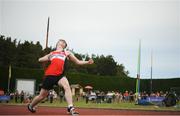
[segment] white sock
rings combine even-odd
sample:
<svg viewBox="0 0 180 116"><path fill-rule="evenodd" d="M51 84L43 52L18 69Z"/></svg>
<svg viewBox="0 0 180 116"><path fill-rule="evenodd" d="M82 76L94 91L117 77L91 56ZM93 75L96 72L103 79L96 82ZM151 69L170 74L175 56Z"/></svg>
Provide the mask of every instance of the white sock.
<svg viewBox="0 0 180 116"><path fill-rule="evenodd" d="M67 106L69 107L67 108L73 107L73 105L71 104Z"/></svg>

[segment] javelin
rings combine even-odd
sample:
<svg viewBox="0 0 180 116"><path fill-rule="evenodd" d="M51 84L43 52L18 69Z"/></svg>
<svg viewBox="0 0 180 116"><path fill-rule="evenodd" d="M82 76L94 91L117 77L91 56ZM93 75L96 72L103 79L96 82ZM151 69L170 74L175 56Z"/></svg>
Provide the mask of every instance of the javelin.
<svg viewBox="0 0 180 116"><path fill-rule="evenodd" d="M48 46L48 42L49 30L49 24L50 18L48 16L47 28L46 37L45 50L44 48L46 54ZM44 62L43 61L42 66L45 71L46 67L46 63L48 62Z"/></svg>
<svg viewBox="0 0 180 116"><path fill-rule="evenodd" d="M46 36L46 40L45 49L48 48L48 42L49 30L49 24L50 18L48 17L47 30Z"/></svg>

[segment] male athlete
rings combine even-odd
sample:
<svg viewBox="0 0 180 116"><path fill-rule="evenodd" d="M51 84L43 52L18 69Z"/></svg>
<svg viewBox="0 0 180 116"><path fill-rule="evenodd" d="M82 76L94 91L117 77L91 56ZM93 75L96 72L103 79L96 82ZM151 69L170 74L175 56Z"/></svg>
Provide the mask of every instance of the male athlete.
<svg viewBox="0 0 180 116"><path fill-rule="evenodd" d="M64 74L64 70L65 60L68 59L75 63L79 65L92 64L95 62L91 59L90 59L87 61L80 60L75 57L70 51L65 51L64 49L66 48L67 44L65 40L61 39L57 42L56 46L56 50L40 58L39 57L39 62L45 62L49 61L51 62L49 66L47 68L45 72L45 77L43 81L41 91L40 89L40 94L34 98L30 104L28 104L28 110L33 113L36 112L35 106L41 101L45 98L47 97L49 90L53 89L53 85L58 85L63 87L65 92L65 97L68 105L67 109L68 113L73 115L75 114L79 114L75 109L73 106L72 94L71 91L68 80Z"/></svg>

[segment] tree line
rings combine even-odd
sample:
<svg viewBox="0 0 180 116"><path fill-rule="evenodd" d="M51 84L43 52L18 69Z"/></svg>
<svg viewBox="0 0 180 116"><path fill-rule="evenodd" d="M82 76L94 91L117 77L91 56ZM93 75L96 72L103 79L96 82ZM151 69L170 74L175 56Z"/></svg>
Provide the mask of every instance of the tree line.
<svg viewBox="0 0 180 116"><path fill-rule="evenodd" d="M6 37L2 35L0 35L0 66L7 66L11 65L12 67L27 68L33 68L38 69L42 68L42 65L38 62L38 58L54 50L54 48L50 47L44 49L38 40L36 43L27 41L22 42L17 40L18 39L13 39L10 37ZM107 75L112 76L128 77L128 74L129 72L125 70L125 68L123 64L118 64L114 59L112 55L108 55L106 56L102 55L98 55L92 54L91 56L87 54L83 54L77 53L71 50L78 59L83 60L87 60L92 57L95 63L93 65L81 66L76 65L71 62L67 62L66 67L67 72L74 72L87 73L91 74L107 76Z"/></svg>

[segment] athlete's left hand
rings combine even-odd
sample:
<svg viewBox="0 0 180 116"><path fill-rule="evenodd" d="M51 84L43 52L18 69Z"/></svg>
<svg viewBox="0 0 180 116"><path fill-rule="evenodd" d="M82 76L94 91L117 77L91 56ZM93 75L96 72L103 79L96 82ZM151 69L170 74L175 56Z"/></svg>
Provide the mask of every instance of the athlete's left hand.
<svg viewBox="0 0 180 116"><path fill-rule="evenodd" d="M88 64L93 64L94 63L93 59L89 59L88 62Z"/></svg>

